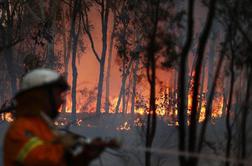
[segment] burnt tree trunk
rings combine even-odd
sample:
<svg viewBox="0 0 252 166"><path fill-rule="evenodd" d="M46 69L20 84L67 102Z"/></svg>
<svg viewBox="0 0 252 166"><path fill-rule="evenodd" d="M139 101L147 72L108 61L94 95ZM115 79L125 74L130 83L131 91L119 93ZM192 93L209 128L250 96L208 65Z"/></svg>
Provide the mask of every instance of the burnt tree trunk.
<svg viewBox="0 0 252 166"><path fill-rule="evenodd" d="M107 48L107 34L108 24L109 6L109 2L104 0L102 0L101 3L101 10L100 14L101 16L102 34L102 51L100 61L100 65L98 87L97 101L96 106L96 113L98 114L102 113L101 112L102 96L103 88L104 72L106 56Z"/></svg>
<svg viewBox="0 0 252 166"><path fill-rule="evenodd" d="M249 106L250 97L251 89L250 90L252 76L251 67L249 66L247 70L248 74L247 75L247 85L246 89L245 100L243 104L242 110L241 125L241 130L240 128L241 136L241 151L240 158L241 160L245 160L247 155L247 122L247 118L248 114ZM241 166L245 165L242 163L238 165Z"/></svg>
<svg viewBox="0 0 252 166"><path fill-rule="evenodd" d="M219 75L223 62L226 49L226 45L228 40L229 34L227 33L225 38L224 40L224 44L222 50L220 54L220 57L218 61L216 69L215 74L213 81L212 86L209 92L209 96L207 98L207 102L205 114L205 119L202 126L199 137L199 141L197 151L198 152L200 153L202 149L203 145L204 137L205 139L205 134L208 122L211 116L211 112L212 104L215 92L216 84L217 84L217 80L219 76Z"/></svg>
<svg viewBox="0 0 252 166"><path fill-rule="evenodd" d="M12 47L7 47L3 49L4 55L5 53L4 57L6 64L7 70L9 74L10 85L11 89L11 94L12 96L16 93L17 89L17 77L16 70L15 68L17 67L15 63L15 59ZM2 17L7 17L2 19L6 19L7 24L5 30L2 30L3 36L2 34L4 46L5 45L10 45L13 40L13 36L14 20L12 13L10 10L12 9L11 3L5 3L2 12ZM2 24L1 27L2 28L3 28Z"/></svg>
<svg viewBox="0 0 252 166"><path fill-rule="evenodd" d="M186 41L184 45L181 53L179 77L178 82L178 98L181 100L178 100L178 119L179 127L178 125L179 133L178 131L179 142L178 147L179 151L185 151L186 149L186 144L185 140L186 136L186 115L187 107L185 103L186 103L186 83L186 66L188 54L189 53L192 42L193 36L193 29L194 21L193 17L194 7L194 0L190 0L188 3L188 11L187 26L187 30ZM186 160L185 156L180 155L179 158L180 166L185 166L186 164Z"/></svg>
<svg viewBox="0 0 252 166"><path fill-rule="evenodd" d="M203 68L202 76L201 80L200 89L200 97L199 101L200 99L199 104L199 108L198 106L199 112L197 117L197 121L199 121L200 116L202 107L203 97L204 84L205 76L205 62L202 63L204 63Z"/></svg>
<svg viewBox="0 0 252 166"><path fill-rule="evenodd" d="M77 28L77 33L76 30L76 23L78 12L80 11L81 1L79 0L75 0L73 5L73 9L71 17L71 30L70 28L71 33L72 49L72 95L71 93L72 101L72 105L71 120L74 125L76 124L77 117L76 112L76 94L77 78L78 74L76 65L76 61L77 47L79 34L80 28L80 22L79 20L79 24Z"/></svg>
<svg viewBox="0 0 252 166"><path fill-rule="evenodd" d="M69 38L68 39L66 34L68 34L67 32L66 25L66 20L64 11L63 10L62 19L62 24L63 28L62 31L63 45L63 49L64 65L64 76L67 81L68 79L68 73L69 75L68 71L69 61L71 50L71 36L69 33ZM65 102L62 107L62 111L65 112L66 112L66 102ZM71 7L69 7L70 11L71 13ZM65 100L67 100L67 96L66 95Z"/></svg>
<svg viewBox="0 0 252 166"><path fill-rule="evenodd" d="M158 25L159 19L160 1L158 0L154 2L153 3L153 19L152 17L153 28L150 34L149 35L149 42L147 46L147 51L146 55L147 61L146 70L147 74L147 78L150 85L150 91L149 96L150 94L149 103L149 112L147 115L146 140L145 147L147 148L151 148L153 143L154 138L156 133L156 101L155 103L156 97L156 69L156 56L155 58L156 50L156 38ZM148 150L145 153L145 166L151 166L151 154Z"/></svg>
<svg viewBox="0 0 252 166"><path fill-rule="evenodd" d="M198 97L200 76L201 76L202 63L204 55L205 48L210 32L214 16L216 0L211 0L209 3L209 11L207 17L206 23L202 32L202 33L199 38L199 43L197 51L197 57L195 71L195 76L193 80L194 85L193 90L192 108L190 118L189 135L188 146L188 150L190 153L194 153L196 149L197 137L197 119ZM187 165L193 166L197 165L198 159L194 157L189 157Z"/></svg>
<svg viewBox="0 0 252 166"><path fill-rule="evenodd" d="M232 52L231 55L230 71L231 76L230 77L230 89L228 101L227 105L226 114L226 124L227 134L226 151L226 155L225 153L226 158L229 158L230 156L230 154L232 146L231 141L232 143L232 129L230 121L230 114L232 102L233 91L234 85L234 68L233 70L234 64L234 56ZM230 164L227 160L225 163L226 166L229 166Z"/></svg>
<svg viewBox="0 0 252 166"><path fill-rule="evenodd" d="M108 62L106 76L106 89L105 104L105 112L108 113L109 113L110 106L110 102L109 98L110 94L110 77L112 58L112 52L114 44L113 45L114 39L115 23L115 21L113 21L113 26L110 39L109 51L108 58Z"/></svg>
<svg viewBox="0 0 252 166"><path fill-rule="evenodd" d="M140 53L137 53L137 55L135 65L133 71L133 80L132 91L131 106L131 114L132 114L134 113L135 105L136 89L137 81L137 73L139 66L140 58L139 60L139 56L138 54Z"/></svg>
<svg viewBox="0 0 252 166"><path fill-rule="evenodd" d="M117 102L115 110L116 113L119 113L119 110L122 98L124 97L126 82L127 79L131 69L133 61L133 59L132 57L126 70L127 71L124 71L122 75L121 86ZM122 110L124 111L124 107ZM124 101L123 104L125 104ZM125 70L124 68L123 70Z"/></svg>

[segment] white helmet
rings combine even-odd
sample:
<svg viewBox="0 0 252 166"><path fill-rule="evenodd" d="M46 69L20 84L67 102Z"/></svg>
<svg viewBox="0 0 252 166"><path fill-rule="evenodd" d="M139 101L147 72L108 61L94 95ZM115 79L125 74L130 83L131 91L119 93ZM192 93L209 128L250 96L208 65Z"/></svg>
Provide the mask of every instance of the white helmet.
<svg viewBox="0 0 252 166"><path fill-rule="evenodd" d="M62 87L62 89L66 90L70 87L69 86L63 77L58 73L52 70L43 68L41 68L33 70L25 75L22 80L20 85L20 89L18 93L22 93L29 90L40 87L52 85L58 85Z"/></svg>

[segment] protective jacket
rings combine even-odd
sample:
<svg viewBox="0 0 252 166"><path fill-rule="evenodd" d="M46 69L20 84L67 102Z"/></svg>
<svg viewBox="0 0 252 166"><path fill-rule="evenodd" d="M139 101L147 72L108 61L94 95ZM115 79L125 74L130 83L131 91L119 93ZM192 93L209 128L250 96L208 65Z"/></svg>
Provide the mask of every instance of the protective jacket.
<svg viewBox="0 0 252 166"><path fill-rule="evenodd" d="M30 166L63 166L67 164L64 158L64 146L56 141L55 142L57 135L43 117L44 116L26 116L28 117L21 116L16 119L11 125L6 134L4 144L4 166L15 166L19 165Z"/></svg>
<svg viewBox="0 0 252 166"><path fill-rule="evenodd" d="M66 145L63 145L62 138L65 139L59 133L54 126L52 121L57 115L59 107L63 102L60 96L53 96L65 92L69 87L65 79L58 73L49 69L36 69L27 73L22 79L20 85L20 89L14 98L16 102L15 113L15 119L10 126L6 134L4 142L4 166L64 166L71 161L66 153L68 153L69 149L66 150ZM65 157L69 158L66 161Z"/></svg>

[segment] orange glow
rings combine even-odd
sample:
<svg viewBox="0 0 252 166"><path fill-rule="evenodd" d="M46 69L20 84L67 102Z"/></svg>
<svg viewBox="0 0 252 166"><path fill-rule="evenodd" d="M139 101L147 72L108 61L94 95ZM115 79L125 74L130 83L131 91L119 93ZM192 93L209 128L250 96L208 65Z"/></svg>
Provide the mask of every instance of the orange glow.
<svg viewBox="0 0 252 166"><path fill-rule="evenodd" d="M138 118L134 120L134 125L138 127L143 127L144 125L141 119L139 118Z"/></svg>
<svg viewBox="0 0 252 166"><path fill-rule="evenodd" d="M162 117L166 121L168 125L173 125L177 126L178 124L177 120L178 110L177 105L177 101L171 98L173 96L169 96L169 94L172 94L176 96L178 95L170 89L166 88L159 93L160 97L159 96L156 100L156 113L158 117ZM211 116L213 120L222 116L223 100L223 96L218 96L213 99L212 111L212 115ZM199 111L198 120L199 122L203 122L205 118L206 104L206 93L205 91L202 95L202 99L201 108L197 110ZM144 106L138 107L140 108L135 107L134 114L137 114L141 116L148 114L149 103L143 103ZM83 111L81 104L82 102L77 104L77 113L84 112L90 113L94 113L95 109L95 103L91 103L93 104L90 108L92 109ZM109 112L110 114L114 114L118 99L118 97L116 97L112 100ZM192 104L192 91L190 90L188 97L188 107L187 112L188 116L190 116ZM119 126L117 130L127 130L130 128L130 124L127 121ZM68 113L72 112L71 111L71 104L70 96L68 101L67 99L66 112ZM134 121L134 125L139 127L143 125L138 118ZM102 107L101 112L103 113L106 111ZM119 109L119 113L123 112L122 111L121 106ZM77 121L78 125L80 125L82 121ZM128 108L132 107L129 103ZM128 109L127 113L129 113L130 109ZM189 121L186 123L189 124ZM62 124L57 124L60 125Z"/></svg>
<svg viewBox="0 0 252 166"><path fill-rule="evenodd" d="M191 110L192 108L192 100L193 96L191 92L188 96L188 109Z"/></svg>
<svg viewBox="0 0 252 166"><path fill-rule="evenodd" d="M109 113L115 113L115 109L117 104L118 98L119 97L117 97L113 99L112 102L112 109L109 110ZM120 110L119 111L120 113Z"/></svg>
<svg viewBox="0 0 252 166"><path fill-rule="evenodd" d="M145 109L143 108L137 108L139 109L135 109L135 114L144 115L145 113Z"/></svg>
<svg viewBox="0 0 252 166"><path fill-rule="evenodd" d="M130 125L127 121L125 122L118 127L117 126L116 130L120 130L121 131L126 130L127 131L131 129L131 126Z"/></svg>
<svg viewBox="0 0 252 166"><path fill-rule="evenodd" d="M65 112L67 113L71 113L72 112L71 109L72 111L72 106L71 95L70 94L66 96L67 100L66 98L66 103ZM81 105L80 104L76 104L76 112L78 113L82 112L81 109ZM63 107L61 106L60 110L59 108L60 112L63 112Z"/></svg>
<svg viewBox="0 0 252 166"><path fill-rule="evenodd" d="M156 108L156 113L158 117L162 117L165 122L170 126L178 126L177 115L178 115L177 102L174 98L174 95L176 98L177 94L169 88L165 88L159 93L159 97L157 97L156 102L157 107ZM212 111L211 118L213 119L220 118L223 114L223 104L224 100L223 96L217 93L214 99L213 98ZM83 109L83 103L85 103L85 99L77 100L76 111L78 113L84 112L91 113L95 113L95 102L91 103L87 110ZM201 107L199 110L198 121L203 122L205 118L206 106L206 92L203 92ZM138 107L135 106L134 114L141 116L148 114L149 104L143 101L142 106ZM67 96L65 113L71 113L72 102L71 101L71 96L69 93ZM187 112L188 116L190 116L192 104L192 91L190 88L188 96L188 107ZM126 121L120 125L115 129L120 130L130 130L131 126L129 122ZM109 113L115 113L115 109L118 99L116 96L112 100L110 108ZM1 118L11 123L13 120L11 113L4 113ZM136 118L133 122L135 123L131 124L138 127L141 127L145 124L141 120L141 118ZM55 122L55 125L59 126L63 126L67 124L67 118L64 118L64 120ZM77 125L81 126L82 120L77 118ZM129 102L128 109L128 113L129 113L131 106ZM101 112L103 113L106 111L102 107ZM119 113L123 112L119 108ZM168 96L173 93L173 96ZM62 108L60 110L62 113ZM91 125L87 126L90 127ZM189 124L189 122L186 123Z"/></svg>
<svg viewBox="0 0 252 166"><path fill-rule="evenodd" d="M223 107L224 98L225 97L221 96L217 98L216 97L213 103L213 107L212 105L214 111L212 112L212 116L213 118L217 118L222 116L223 112L222 113Z"/></svg>

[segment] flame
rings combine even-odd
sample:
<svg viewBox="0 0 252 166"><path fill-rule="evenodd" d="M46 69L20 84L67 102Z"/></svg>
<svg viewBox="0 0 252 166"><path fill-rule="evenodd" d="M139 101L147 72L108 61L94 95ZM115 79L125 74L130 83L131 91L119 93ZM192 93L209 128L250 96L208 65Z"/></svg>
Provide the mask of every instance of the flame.
<svg viewBox="0 0 252 166"><path fill-rule="evenodd" d="M135 113L134 111L135 114L144 115L145 113L146 112L144 108L139 108L135 109Z"/></svg>
<svg viewBox="0 0 252 166"><path fill-rule="evenodd" d="M72 102L71 97L72 96L68 95L66 97L66 103L65 112L67 113L71 113L72 111ZM76 112L79 113L81 112L81 105L80 104L76 104ZM64 109L62 105L60 109L59 108L60 112L63 112L63 108Z"/></svg>
<svg viewBox="0 0 252 166"><path fill-rule="evenodd" d="M110 109L109 112L110 113L116 113L115 110L117 104L118 98L119 97L117 97L113 99L112 102L112 108L114 109ZM120 110L119 109L119 111L120 111Z"/></svg>
<svg viewBox="0 0 252 166"><path fill-rule="evenodd" d="M178 113L177 102L177 93L167 88L158 94L161 96L156 99L156 112L157 116L162 118L168 126L179 126L177 118ZM116 126L116 130L121 131L127 131L131 130L132 126L139 127L143 127L144 123L141 118L140 117L150 113L149 112L149 104L145 100L141 100L144 102L136 107L135 105L134 114L141 116L134 119L132 123L130 123L127 121L124 122L117 127ZM218 93L213 99L211 119L215 119L221 117L223 114L223 107L224 97ZM198 122L203 122L205 118L206 106L206 92L203 92L201 103L201 108L198 108L199 113ZM88 110L83 110L81 103L85 103L84 99L79 100L76 106L76 112L79 113L84 112L91 113L95 113L95 105L91 105ZM190 88L188 96L187 114L189 117L191 113L192 103L192 89ZM67 114L71 113L72 104L70 95L67 97L65 111ZM112 100L112 102L109 113L114 115L116 106L118 99L117 97ZM69 122L67 118L63 118L63 119L56 121L54 125L61 126L66 126ZM1 118L11 123L13 120L11 113L4 113ZM80 126L84 124L81 119L77 119L77 125ZM95 127L92 125L87 123L86 127ZM101 111L102 113L106 111L102 107ZM128 108L131 108L131 104L129 102ZM62 113L63 108L59 109ZM119 113L123 111L120 108ZM173 96L169 96L169 95L173 93ZM189 121L187 121L187 125L189 125ZM128 109L128 113L130 113Z"/></svg>
<svg viewBox="0 0 252 166"><path fill-rule="evenodd" d="M192 108L192 104L193 96L191 92L188 96L188 109L191 110Z"/></svg>
<svg viewBox="0 0 252 166"><path fill-rule="evenodd" d="M131 126L130 125L127 121L125 122L115 129L121 131L127 130L125 131L127 131L131 129Z"/></svg>
<svg viewBox="0 0 252 166"><path fill-rule="evenodd" d="M177 100L177 91L169 89L170 88L165 88L159 93L159 97L157 97L156 102L156 113L158 117L162 117L167 124L169 125L178 126L178 122L177 117L178 113ZM220 118L223 114L222 110L223 106L223 97L222 95L218 95L213 99L212 110L212 116L211 114L212 119ZM206 106L206 92L203 92L202 97L201 103L200 105L200 101L198 107L201 105L201 108L198 108L198 118L198 122L203 122L205 118ZM149 104L145 100L141 100L142 104L135 106L134 113L140 116L143 116L149 113ZM189 117L191 113L192 103L192 95L193 97L192 90L192 84L189 89L189 92L187 100L187 114ZM79 99L79 102L76 107L76 111L77 113L84 112L91 113L95 112L95 105L90 106L88 110L82 110L81 102ZM112 99L112 100L109 112L110 114L114 114L118 100L118 96ZM118 130L129 130L131 126L128 122L124 122L124 123L120 125L117 129ZM66 105L66 113L71 113L71 107L72 103L69 96ZM135 119L133 125L139 127L143 126L143 124L139 119ZM101 113L105 112L104 108L101 108ZM82 120L81 122L80 120L77 125L81 125ZM131 103L129 103L128 108L131 108ZM119 111L120 114L122 111L120 106ZM130 109L128 109L126 113L130 113ZM189 124L189 122L186 123Z"/></svg>
<svg viewBox="0 0 252 166"><path fill-rule="evenodd" d="M139 118L138 118L134 120L134 126L139 127L143 127L144 125L141 119Z"/></svg>
<svg viewBox="0 0 252 166"><path fill-rule="evenodd" d="M212 113L212 117L217 118L222 116L223 114L222 110L223 110L224 101L224 97L222 96L218 97L216 97L213 103L213 106L212 106L214 110Z"/></svg>

